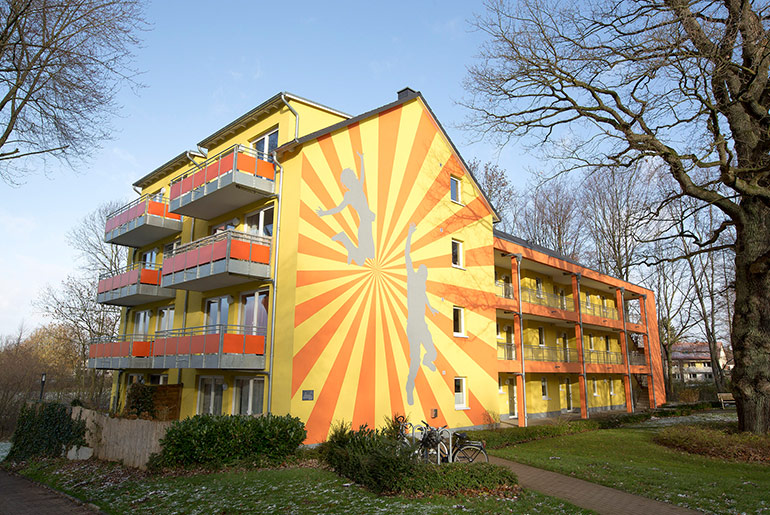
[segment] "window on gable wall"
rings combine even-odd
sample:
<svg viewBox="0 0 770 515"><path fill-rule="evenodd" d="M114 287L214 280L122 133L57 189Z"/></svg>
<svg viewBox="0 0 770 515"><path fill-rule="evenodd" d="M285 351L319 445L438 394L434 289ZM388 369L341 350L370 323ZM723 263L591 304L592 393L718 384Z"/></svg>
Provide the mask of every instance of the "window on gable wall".
<svg viewBox="0 0 770 515"><path fill-rule="evenodd" d="M254 149L259 153L259 158L263 160L272 162L272 152L278 148L278 130L276 130L259 138L253 144Z"/></svg>
<svg viewBox="0 0 770 515"><path fill-rule="evenodd" d="M455 202L461 203L461 183L459 178L452 176L450 179L450 199Z"/></svg>
<svg viewBox="0 0 770 515"><path fill-rule="evenodd" d="M454 380L455 404L455 409L462 409L467 407L466 400L466 378L462 377L455 377Z"/></svg>
<svg viewBox="0 0 770 515"><path fill-rule="evenodd" d="M454 306L453 309L453 332L455 336L465 336L464 327L464 310L462 307Z"/></svg>
<svg viewBox="0 0 770 515"><path fill-rule="evenodd" d="M452 239L451 242L452 266L462 268L463 266L463 257L462 242Z"/></svg>

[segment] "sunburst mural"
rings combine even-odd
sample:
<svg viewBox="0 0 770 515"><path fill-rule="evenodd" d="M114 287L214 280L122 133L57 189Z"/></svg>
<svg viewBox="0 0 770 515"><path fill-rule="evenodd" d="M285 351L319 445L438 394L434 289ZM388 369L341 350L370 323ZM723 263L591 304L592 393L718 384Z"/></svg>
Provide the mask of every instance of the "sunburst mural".
<svg viewBox="0 0 770 515"><path fill-rule="evenodd" d="M291 392L293 411L306 421L309 442L323 441L332 422L339 420L374 426L393 413L405 413L414 420L427 419L434 408L439 410L433 424L458 426L484 424L485 408L475 392L496 392L497 375L494 333L495 313L491 282L493 261L490 210L476 190L461 206L447 200L451 176L463 178L465 170L422 101L415 100L375 115L305 145L302 151L294 346ZM451 307L455 305L465 307L467 336L458 342L453 333ZM465 270L453 270L450 255L452 236L463 235ZM455 406L454 377L468 377L467 410L449 410ZM302 402L302 392L313 390L313 402ZM486 230L474 230L479 223L486 225Z"/></svg>

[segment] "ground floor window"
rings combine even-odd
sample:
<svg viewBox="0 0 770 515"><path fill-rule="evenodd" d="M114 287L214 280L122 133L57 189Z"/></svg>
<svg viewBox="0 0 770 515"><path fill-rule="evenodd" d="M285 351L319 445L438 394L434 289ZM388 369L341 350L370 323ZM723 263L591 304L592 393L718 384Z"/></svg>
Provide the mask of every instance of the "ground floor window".
<svg viewBox="0 0 770 515"><path fill-rule="evenodd" d="M127 378L128 384L129 386L136 383L144 383L144 374L139 374L133 373L128 375L128 380Z"/></svg>
<svg viewBox="0 0 770 515"><path fill-rule="evenodd" d="M222 399L225 386L223 377L200 377L199 382L198 409L198 414L207 414L218 415L222 414Z"/></svg>
<svg viewBox="0 0 770 515"><path fill-rule="evenodd" d="M541 392L543 400L548 398L548 388L547 381L546 377L542 377L541 380Z"/></svg>
<svg viewBox="0 0 770 515"><path fill-rule="evenodd" d="M149 379L149 384L154 385L164 385L168 384L168 374L150 374Z"/></svg>
<svg viewBox="0 0 770 515"><path fill-rule="evenodd" d="M254 378L235 378L234 407L233 413L240 415L254 415L263 413L264 381L264 377L258 377Z"/></svg>
<svg viewBox="0 0 770 515"><path fill-rule="evenodd" d="M463 409L467 407L466 400L466 378L462 377L456 377L454 380L455 404L455 409Z"/></svg>

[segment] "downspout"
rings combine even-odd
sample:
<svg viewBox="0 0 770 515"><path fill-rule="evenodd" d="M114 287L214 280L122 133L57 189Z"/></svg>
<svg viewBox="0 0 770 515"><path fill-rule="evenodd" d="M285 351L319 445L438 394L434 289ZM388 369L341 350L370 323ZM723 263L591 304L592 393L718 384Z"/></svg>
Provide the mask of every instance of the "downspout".
<svg viewBox="0 0 770 515"><path fill-rule="evenodd" d="M649 315L646 303L647 295L641 295L644 303L645 325L645 334L647 338L647 348L648 364L650 371L650 382L652 390L653 396L653 404L655 405L650 408L653 410L657 408L657 402L656 397L655 386L654 381L655 381L653 368L652 363L652 351L650 338L649 331L649 327L648 323Z"/></svg>
<svg viewBox="0 0 770 515"><path fill-rule="evenodd" d="M635 410L633 404L633 390L630 371L630 354L628 351L628 336L626 324L625 295L625 288L621 287L621 306L619 306L623 319L623 327L624 341L622 344L626 349L626 356L627 372L629 392L631 400L631 408L633 413Z"/></svg>
<svg viewBox="0 0 770 515"><path fill-rule="evenodd" d="M522 401L524 421L524 427L527 427L528 423L527 403L526 394L526 377L524 357L523 323L521 293L521 268L522 254L514 254L517 261L517 296L518 300L519 332L521 355L520 359L521 363L522 389Z"/></svg>
<svg viewBox="0 0 770 515"><path fill-rule="evenodd" d="M290 111L294 114L295 118L295 128L294 143L299 139L299 116L295 109L289 104L285 96L285 93L281 93L281 99Z"/></svg>
<svg viewBox="0 0 770 515"><path fill-rule="evenodd" d="M188 150L187 152L186 150L186 156L191 163L199 170L201 169L201 167L194 159L191 153L192 152Z"/></svg>
<svg viewBox="0 0 770 515"><path fill-rule="evenodd" d="M577 290L578 312L581 341L581 353L582 373L584 385L584 389L583 393L586 405L586 419L590 418L589 400L585 358L585 347L584 330L582 318L582 305L580 301L580 294L581 290L580 283L581 275L579 272L576 276Z"/></svg>

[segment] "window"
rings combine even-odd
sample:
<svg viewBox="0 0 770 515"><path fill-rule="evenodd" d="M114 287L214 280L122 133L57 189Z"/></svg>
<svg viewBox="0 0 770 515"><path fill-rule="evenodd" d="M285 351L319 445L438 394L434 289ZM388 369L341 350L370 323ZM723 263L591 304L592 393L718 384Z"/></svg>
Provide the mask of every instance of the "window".
<svg viewBox="0 0 770 515"><path fill-rule="evenodd" d="M137 383L143 384L145 382L144 378L144 374L129 374L128 377L127 381L129 386L134 384Z"/></svg>
<svg viewBox="0 0 770 515"><path fill-rule="evenodd" d="M454 380L455 404L455 409L464 409L467 407L466 402L466 378L462 377L456 377Z"/></svg>
<svg viewBox="0 0 770 515"><path fill-rule="evenodd" d="M592 392L593 396L598 396L597 383L597 381L594 377L594 379L592 379Z"/></svg>
<svg viewBox="0 0 770 515"><path fill-rule="evenodd" d="M594 341L593 336L590 332L587 336L588 338L589 350L593 351L594 349Z"/></svg>
<svg viewBox="0 0 770 515"><path fill-rule="evenodd" d="M232 220L210 227L210 234L214 235L225 231L235 229L235 225Z"/></svg>
<svg viewBox="0 0 770 515"><path fill-rule="evenodd" d="M606 352L610 352L611 350L610 337L607 335L604 336L605 344L605 348Z"/></svg>
<svg viewBox="0 0 770 515"><path fill-rule="evenodd" d="M149 384L154 385L164 385L168 384L168 374L150 374L149 379Z"/></svg>
<svg viewBox="0 0 770 515"><path fill-rule="evenodd" d="M201 377L199 380L198 414L207 414L218 415L222 414L222 397L225 386L224 381L222 377Z"/></svg>
<svg viewBox="0 0 770 515"><path fill-rule="evenodd" d="M541 278L536 278L536 292L538 297L542 297L543 295L543 282Z"/></svg>
<svg viewBox="0 0 770 515"><path fill-rule="evenodd" d="M453 330L454 336L465 336L464 327L464 308L455 306L453 308Z"/></svg>
<svg viewBox="0 0 770 515"><path fill-rule="evenodd" d="M497 322L496 325L496 335L497 339L502 339L503 337L501 331L501 327L499 322Z"/></svg>
<svg viewBox="0 0 770 515"><path fill-rule="evenodd" d="M450 179L450 196L451 200L457 203L461 203L461 183L459 178L451 176Z"/></svg>
<svg viewBox="0 0 770 515"><path fill-rule="evenodd" d="M560 309L566 310L566 297L564 289L560 289L559 292Z"/></svg>
<svg viewBox="0 0 770 515"><path fill-rule="evenodd" d="M265 160L272 162L272 153L278 146L278 130L276 130L256 140L253 145L255 150L257 150L260 154L259 158Z"/></svg>
<svg viewBox="0 0 770 515"><path fill-rule="evenodd" d="M157 249L153 249L143 253L141 259L142 266L145 268L154 268L156 261L157 253Z"/></svg>
<svg viewBox="0 0 770 515"><path fill-rule="evenodd" d="M611 396L614 396L615 394L614 385L614 381L615 380L611 379L609 381L609 391Z"/></svg>
<svg viewBox="0 0 770 515"><path fill-rule="evenodd" d="M136 312L134 318L134 334L139 335L147 335L149 332L150 312L149 310L145 310Z"/></svg>
<svg viewBox="0 0 770 515"><path fill-rule="evenodd" d="M544 399L548 399L548 386L546 377L542 377L541 380L541 390L542 398Z"/></svg>
<svg viewBox="0 0 770 515"><path fill-rule="evenodd" d="M220 298L210 299L206 301L206 326L226 325L228 323L229 303L229 297L218 297Z"/></svg>
<svg viewBox="0 0 770 515"><path fill-rule="evenodd" d="M246 218L247 232L253 235L267 237L271 237L273 234L273 206L271 206L249 215Z"/></svg>
<svg viewBox="0 0 770 515"><path fill-rule="evenodd" d="M538 342L539 346L544 347L545 345L545 331L543 327L538 327Z"/></svg>
<svg viewBox="0 0 770 515"><path fill-rule="evenodd" d="M264 377L258 377L254 378L235 378L234 406L233 414L240 415L255 415L263 413L264 381Z"/></svg>
<svg viewBox="0 0 770 515"><path fill-rule="evenodd" d="M267 335L269 296L269 290L262 290L262 291L245 294L241 296L241 325L243 325L245 334L250 334Z"/></svg>
<svg viewBox="0 0 770 515"><path fill-rule="evenodd" d="M174 313L175 308L172 306L168 307L163 307L158 309L158 314L157 331L168 331L173 329L173 325Z"/></svg>
<svg viewBox="0 0 770 515"><path fill-rule="evenodd" d="M462 242L452 239L451 243L452 259L452 265L455 267L463 268L463 263Z"/></svg>
<svg viewBox="0 0 770 515"><path fill-rule="evenodd" d="M172 242L165 245L164 246L163 251L164 255L167 255L173 252L177 247L181 245L181 239L177 239Z"/></svg>
<svg viewBox="0 0 770 515"><path fill-rule="evenodd" d="M586 292L585 299L585 304L587 309L590 310L591 310L591 295L587 293Z"/></svg>

